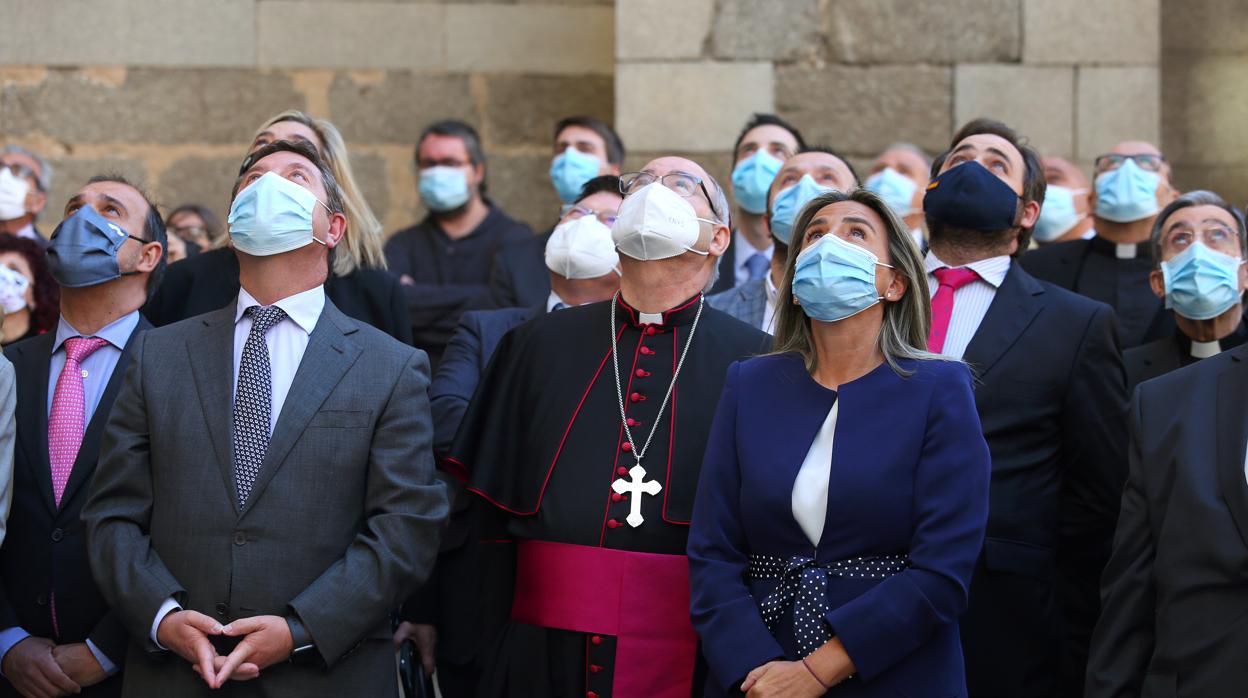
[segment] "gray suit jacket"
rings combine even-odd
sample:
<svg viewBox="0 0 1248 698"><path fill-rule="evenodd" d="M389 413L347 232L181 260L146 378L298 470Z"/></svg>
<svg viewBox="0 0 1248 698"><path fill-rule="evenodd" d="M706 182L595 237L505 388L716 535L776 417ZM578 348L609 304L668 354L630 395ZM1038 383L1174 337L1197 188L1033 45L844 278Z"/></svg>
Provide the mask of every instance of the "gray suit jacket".
<svg viewBox="0 0 1248 698"><path fill-rule="evenodd" d="M14 466L14 454L16 427L15 413L16 409L16 385L14 368L7 358L0 355L0 543L3 542L12 499L12 486Z"/></svg>
<svg viewBox="0 0 1248 698"><path fill-rule="evenodd" d="M93 571L103 593L135 640L125 666L125 695L211 695L211 691L181 659L158 651L149 638L154 615L167 597L225 623L244 616L298 614L328 669L285 663L267 668L254 686L231 685L229 691L263 696L396 695L395 655L390 639L389 613L427 577L436 554L439 527L448 512L444 486L433 481L432 430L427 391L430 372L425 354L341 313L327 300L285 401L247 505L240 511L235 491L231 442L234 306L145 333L135 345L132 361L103 437L102 456L84 512Z"/></svg>
<svg viewBox="0 0 1248 698"><path fill-rule="evenodd" d="M756 279L722 292L707 297L707 304L757 329L773 333L775 329L762 327L765 314L767 292L764 279Z"/></svg>

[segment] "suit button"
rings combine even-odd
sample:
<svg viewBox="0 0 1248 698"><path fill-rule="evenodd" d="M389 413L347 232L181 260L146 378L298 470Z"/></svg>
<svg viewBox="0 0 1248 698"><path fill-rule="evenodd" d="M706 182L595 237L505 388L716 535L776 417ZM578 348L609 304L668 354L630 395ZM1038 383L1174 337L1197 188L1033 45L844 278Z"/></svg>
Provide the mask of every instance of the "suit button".
<svg viewBox="0 0 1248 698"><path fill-rule="evenodd" d="M235 533L233 541L235 545L240 546L245 545L247 541L246 534L240 531Z"/></svg>
<svg viewBox="0 0 1248 698"><path fill-rule="evenodd" d="M216 614L222 617L226 617L228 613L228 605L224 603L216 603L215 608Z"/></svg>
<svg viewBox="0 0 1248 698"><path fill-rule="evenodd" d="M37 605L42 606L46 606L48 603L48 599L47 594L41 593L37 596L36 601Z"/></svg>
<svg viewBox="0 0 1248 698"><path fill-rule="evenodd" d="M51 535L51 540L54 542L60 542L64 537L64 532L61 528L57 528L52 530Z"/></svg>
<svg viewBox="0 0 1248 698"><path fill-rule="evenodd" d="M591 643L596 646L601 645L602 641L601 636L597 635L593 635L590 639Z"/></svg>
<svg viewBox="0 0 1248 698"><path fill-rule="evenodd" d="M656 334L657 330L654 326L647 326L644 331L646 335L652 336Z"/></svg>

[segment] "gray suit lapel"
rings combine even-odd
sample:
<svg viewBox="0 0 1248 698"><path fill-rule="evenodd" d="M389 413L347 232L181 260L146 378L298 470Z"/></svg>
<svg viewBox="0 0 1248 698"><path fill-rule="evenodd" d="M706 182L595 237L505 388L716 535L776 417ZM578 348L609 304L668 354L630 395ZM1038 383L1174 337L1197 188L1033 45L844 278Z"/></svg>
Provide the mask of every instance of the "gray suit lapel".
<svg viewBox="0 0 1248 698"><path fill-rule="evenodd" d="M357 329L327 298L324 309L309 339L308 345L281 410L262 464L248 499L248 505L257 501L315 414L361 353L361 349L347 337Z"/></svg>
<svg viewBox="0 0 1248 698"><path fill-rule="evenodd" d="M188 357L213 449L228 497L237 515L238 511L237 493L233 472L232 435L233 350L235 303L223 309L200 316L203 326L199 332L192 333L185 339Z"/></svg>

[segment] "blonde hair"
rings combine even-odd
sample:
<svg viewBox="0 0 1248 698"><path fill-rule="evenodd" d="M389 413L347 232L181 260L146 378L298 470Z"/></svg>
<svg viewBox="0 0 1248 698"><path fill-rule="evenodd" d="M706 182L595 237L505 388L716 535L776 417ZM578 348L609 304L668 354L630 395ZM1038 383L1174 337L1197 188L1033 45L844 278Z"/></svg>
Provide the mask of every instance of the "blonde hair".
<svg viewBox="0 0 1248 698"><path fill-rule="evenodd" d="M860 187L850 193L834 191L817 196L802 209L794 226L783 279L777 300L774 353L799 352L805 359L808 370L815 370L816 357L810 320L801 307L793 303L792 286L797 257L802 252L805 231L820 210L831 204L852 201L863 205L874 211L885 222L890 260L895 273L907 281L907 287L900 300L883 304L884 315L878 339L878 346L891 368L901 376L910 374L896 360L903 359L949 359L927 351L927 341L931 323L931 304L927 278L922 255L906 227L877 195Z"/></svg>
<svg viewBox="0 0 1248 698"><path fill-rule="evenodd" d="M323 145L321 153L342 190L347 227L340 245L333 250L333 273L337 276L345 276L361 268L385 269L387 265L383 250L384 232L381 224L372 212L354 177L345 143L338 129L328 120L315 118L300 110L286 110L265 121L253 136L253 141L262 133L277 123L289 121L299 123L313 130Z"/></svg>

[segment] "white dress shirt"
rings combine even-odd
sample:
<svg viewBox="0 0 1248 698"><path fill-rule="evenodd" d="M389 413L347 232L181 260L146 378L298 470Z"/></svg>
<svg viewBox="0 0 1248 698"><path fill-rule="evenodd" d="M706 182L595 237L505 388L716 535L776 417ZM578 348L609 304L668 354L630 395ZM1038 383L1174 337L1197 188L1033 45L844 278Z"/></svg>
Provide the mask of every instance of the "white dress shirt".
<svg viewBox="0 0 1248 698"><path fill-rule="evenodd" d="M311 289L279 300L273 303L286 313L286 317L271 327L266 334L271 370L272 399L270 417L270 433L275 426L308 344L310 335L318 321L325 305L324 287L319 285ZM263 305L241 287L236 305L233 352L232 394L236 394L238 374L244 347L253 323L251 317L245 314L246 308ZM154 644L163 649L157 639L157 631L160 623L169 613L182 609L173 598L169 598L162 604L153 621L150 637Z"/></svg>
<svg viewBox="0 0 1248 698"><path fill-rule="evenodd" d="M46 240L38 233L36 231L32 222L27 224L15 234L16 237L30 239L32 240L46 242Z"/></svg>
<svg viewBox="0 0 1248 698"><path fill-rule="evenodd" d="M834 403L810 447L795 480L791 497L791 505L794 518L813 545L818 547L825 522L830 481L830 470L839 405L839 397Z"/></svg>
<svg viewBox="0 0 1248 698"><path fill-rule="evenodd" d="M1009 256L1003 255L977 261L965 266L976 272L980 277L954 292L953 306L942 354L962 360L965 351L978 329L1012 263ZM925 265L928 275L930 293L934 297L939 287L934 271L947 266L929 250L925 259Z"/></svg>
<svg viewBox="0 0 1248 698"><path fill-rule="evenodd" d="M776 331L775 324L776 307L778 296L778 290L772 280L770 271L765 277L765 289L766 293L765 306L761 329L769 334L774 335Z"/></svg>
<svg viewBox="0 0 1248 698"><path fill-rule="evenodd" d="M570 304L566 303L556 292L552 290L546 302L546 312L549 313L554 311L557 306L561 305L565 308L570 307Z"/></svg>
<svg viewBox="0 0 1248 698"><path fill-rule="evenodd" d="M732 243L736 249L734 253L734 285L738 286L750 280L749 271L745 262L756 254L762 254L770 261L774 252L774 242L769 242L769 246L764 250L757 250L740 231L734 232Z"/></svg>

